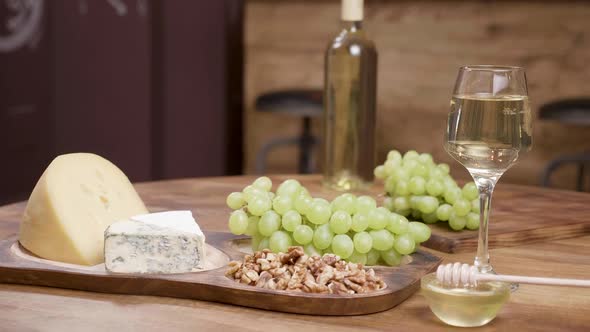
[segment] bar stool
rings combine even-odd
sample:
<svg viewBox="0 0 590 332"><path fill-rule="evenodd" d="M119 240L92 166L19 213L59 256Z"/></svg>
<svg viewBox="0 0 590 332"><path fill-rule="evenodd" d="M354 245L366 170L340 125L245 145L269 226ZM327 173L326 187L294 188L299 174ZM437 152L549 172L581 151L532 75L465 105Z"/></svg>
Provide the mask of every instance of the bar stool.
<svg viewBox="0 0 590 332"><path fill-rule="evenodd" d="M266 112L279 113L298 118L302 118L301 135L294 137L287 137L274 139L264 145L257 154L256 159L256 170L259 175L265 173L267 156L270 151L281 146L295 144L299 145L298 172L304 174L308 174L314 172L314 165L312 155L313 147L318 143L318 139L311 134L311 119L321 116L323 109L322 102L323 98L323 94L322 90L316 89L312 90L284 90L271 92L263 94L257 97L255 106L257 111Z"/></svg>
<svg viewBox="0 0 590 332"><path fill-rule="evenodd" d="M545 120L555 120L565 124L571 124L583 126L590 126L590 99L586 98L579 98L577 99L568 99L556 101L543 105L540 109L539 114L539 118ZM551 174L557 169L566 164L573 164L578 165L578 172L576 188L577 191L584 191L584 184L587 173L587 164L590 163L590 150L583 153L564 155L550 161L543 171L541 178L541 186L549 186Z"/></svg>

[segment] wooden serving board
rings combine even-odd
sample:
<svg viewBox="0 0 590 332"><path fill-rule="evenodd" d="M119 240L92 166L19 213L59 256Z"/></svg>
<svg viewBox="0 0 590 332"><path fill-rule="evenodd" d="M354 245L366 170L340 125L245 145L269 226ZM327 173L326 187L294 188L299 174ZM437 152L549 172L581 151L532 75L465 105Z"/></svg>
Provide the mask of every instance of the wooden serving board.
<svg viewBox="0 0 590 332"><path fill-rule="evenodd" d="M488 238L490 248L507 247L533 243L533 242L546 241L575 237L590 233L590 194L559 190L542 189L535 187L512 185L504 185L500 183L493 197ZM426 247L449 253L471 252L475 253L478 242L478 231L463 230L458 232L451 230L445 222L431 225L432 237L422 245Z"/></svg>
<svg viewBox="0 0 590 332"><path fill-rule="evenodd" d="M419 280L423 275L432 271L439 265L442 259L423 251L413 254L410 262L399 267L375 267L375 271L387 284L387 288L368 294L346 295L330 295L299 293L263 289L235 282L224 275L229 260L241 260L246 252L240 251L248 239L221 232L205 232L208 245L206 249L207 260L204 271L192 273L164 275L138 275L116 274L107 272L102 264L91 267L60 263L39 258L26 251L18 242L17 238L13 237L0 241L0 282L54 287L104 293L161 296L218 302L275 311L314 315L358 315L379 312L392 308L406 299L419 288Z"/></svg>

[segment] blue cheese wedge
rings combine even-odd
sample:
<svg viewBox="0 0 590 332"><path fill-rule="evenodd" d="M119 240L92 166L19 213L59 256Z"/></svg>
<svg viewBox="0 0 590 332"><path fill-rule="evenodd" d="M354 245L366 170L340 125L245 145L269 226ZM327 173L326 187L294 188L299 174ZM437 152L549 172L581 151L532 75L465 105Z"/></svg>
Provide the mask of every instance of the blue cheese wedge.
<svg viewBox="0 0 590 332"><path fill-rule="evenodd" d="M194 272L203 267L205 256L204 246L205 242L205 237L190 211L169 211L135 216L125 220L116 222L110 225L105 232L104 242L105 266L108 271L118 273L147 273L158 274Z"/></svg>

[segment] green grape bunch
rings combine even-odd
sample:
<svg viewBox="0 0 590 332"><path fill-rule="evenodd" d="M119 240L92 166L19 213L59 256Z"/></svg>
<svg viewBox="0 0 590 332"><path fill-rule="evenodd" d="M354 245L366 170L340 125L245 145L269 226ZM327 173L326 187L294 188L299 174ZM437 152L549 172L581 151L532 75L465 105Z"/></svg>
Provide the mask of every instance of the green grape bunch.
<svg viewBox="0 0 590 332"><path fill-rule="evenodd" d="M426 153L420 154L412 149L403 155L398 150L393 150L388 153L385 163L375 168L374 173L376 178L383 180L387 196L384 200L383 205L394 213L430 224L441 222L447 222L451 230L460 231L464 229L475 230L479 228L479 195L478 190L474 182L468 182L461 188L450 175L449 165L442 163L436 164L430 154Z"/></svg>
<svg viewBox="0 0 590 332"><path fill-rule="evenodd" d="M420 244L430 238L431 232L429 227L420 222L410 222L404 215L396 213L385 207L378 207L376 200L369 196L358 196L348 193L342 194L331 201L318 197L312 197L307 189L296 180L290 179L283 182L272 193L272 181L267 177L260 177L241 191L231 193L227 196L226 205L234 211L229 215L228 227L233 234L240 235L244 234L252 237L252 251L268 249L274 252L286 252L290 246L302 246L308 255L322 255L326 253L332 253L347 261L369 265L380 265L396 266L402 262L405 255L409 255L418 250Z"/></svg>

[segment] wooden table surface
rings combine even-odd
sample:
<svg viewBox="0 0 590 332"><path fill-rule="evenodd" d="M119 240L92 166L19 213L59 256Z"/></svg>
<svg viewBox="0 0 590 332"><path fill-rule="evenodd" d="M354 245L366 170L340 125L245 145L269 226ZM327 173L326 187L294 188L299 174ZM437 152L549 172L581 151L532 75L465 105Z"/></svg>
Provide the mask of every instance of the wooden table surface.
<svg viewBox="0 0 590 332"><path fill-rule="evenodd" d="M262 331L339 330L357 331L363 329L386 330L454 330L439 321L429 310L423 296L417 293L399 306L382 313L351 317L321 317L279 313L206 302L159 297L114 295L38 287L0 284L0 330L5 331L104 331L191 330ZM526 285L522 285L514 294L495 320L479 330L503 330L514 331L533 330L564 331L569 330L590 331L590 289ZM178 180L138 184L137 189L151 211L167 209L192 209L202 228L209 230L226 230L226 221L229 209L225 207L225 197L229 192L241 190L253 177L228 177ZM572 278L590 278L590 235L574 238L535 243L524 243L520 246L492 249L491 256L496 270L503 273ZM17 203L0 208L0 239L16 233L24 204ZM576 211L568 208L572 202L590 204L590 194L567 194L568 200L556 200L543 207L549 211L564 210L564 216L576 215ZM315 176L298 176L302 183L311 189L312 194L332 196L319 188L319 178ZM444 257L446 262L472 262L474 253L446 254L432 251L437 255ZM497 193L532 191L528 188L499 183ZM272 180L283 180L287 176L275 176ZM498 201L494 208L501 210L503 205ZM530 195L531 203L535 202L535 195ZM536 189L540 195L544 189Z"/></svg>

